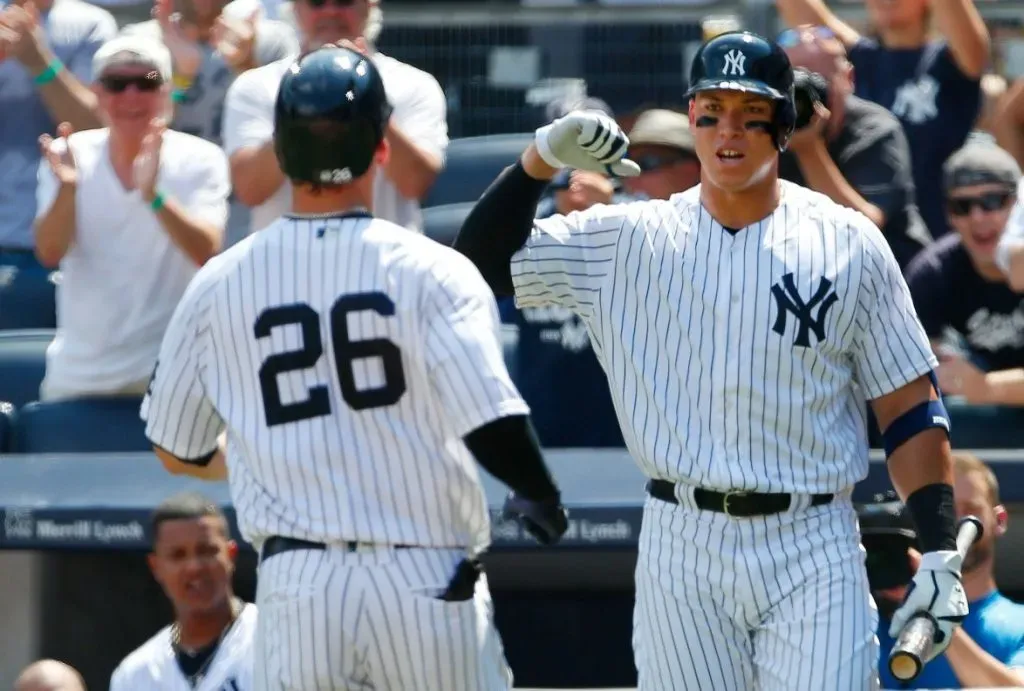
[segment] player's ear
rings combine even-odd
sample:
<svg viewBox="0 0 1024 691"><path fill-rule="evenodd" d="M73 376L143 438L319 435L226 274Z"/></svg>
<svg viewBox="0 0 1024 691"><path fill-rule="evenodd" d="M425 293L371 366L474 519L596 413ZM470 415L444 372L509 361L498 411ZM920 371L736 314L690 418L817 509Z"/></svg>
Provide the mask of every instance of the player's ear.
<svg viewBox="0 0 1024 691"><path fill-rule="evenodd" d="M688 103L688 111L689 123L692 130L695 126L696 120L696 106L695 108L696 98L691 98Z"/></svg>
<svg viewBox="0 0 1024 691"><path fill-rule="evenodd" d="M385 166L388 162L390 158L390 146L388 140L386 139L382 139L375 152L374 157L374 162L380 166Z"/></svg>
<svg viewBox="0 0 1024 691"><path fill-rule="evenodd" d="M227 552L230 559L232 563L236 562L239 549L237 542L233 540L229 540L227 543Z"/></svg>
<svg viewBox="0 0 1024 691"><path fill-rule="evenodd" d="M1004 505L1000 504L993 508L996 520L996 526L995 537L1002 537L1007 531L1009 515L1007 510Z"/></svg>

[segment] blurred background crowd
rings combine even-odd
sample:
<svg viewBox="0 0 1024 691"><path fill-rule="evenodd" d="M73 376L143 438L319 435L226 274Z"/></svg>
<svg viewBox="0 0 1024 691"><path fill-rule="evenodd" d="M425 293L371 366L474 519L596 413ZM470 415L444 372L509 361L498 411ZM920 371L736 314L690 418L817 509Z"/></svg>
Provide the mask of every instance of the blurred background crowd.
<svg viewBox="0 0 1024 691"><path fill-rule="evenodd" d="M667 197L697 183L700 173L682 100L687 62L702 38L740 26L776 36L798 68L799 129L781 163L782 175L861 211L883 229L914 293L919 311L943 361L943 391L967 404L1016 406L1024 400L1024 317L1020 299L993 257L1016 197L1024 146L1024 57L1017 20L1003 19L996 4L969 0L871 0L828 7L819 0L778 0L775 7L730 8L674 2L481 2L380 4L379 0L163 0L90 4L79 0L15 0L0 10L0 395L16 411L39 401L10 422L14 451L49 451L53 434L36 441L28 429L67 415L65 406L43 404L89 400L113 409L143 393L165 325L190 278L203 262L285 212L289 193L270 144L274 97L282 71L303 48L344 38L364 41L383 71L395 112L388 134L394 155L376 182L375 213L448 244L483 187L522 150L534 128L577 106L604 110L622 121L644 174L625 183L576 170L558 177L538 210L540 216L644 197ZM518 309L504 302L509 364L535 412L542 440L549 447L621 446L622 442L586 329L575 316L555 309Z"/></svg>
<svg viewBox="0 0 1024 691"><path fill-rule="evenodd" d="M384 77L394 112L388 133L393 158L375 180L375 214L448 244L485 186L524 149L535 128L577 107L601 109L618 119L631 138L630 156L644 172L624 182L571 170L554 179L537 216L646 197L667 198L696 184L700 175L683 99L689 60L702 40L726 30L747 27L776 38L798 69L799 129L780 165L782 175L862 212L881 228L902 268L941 364L939 381L963 420L983 408L985 422L972 440L970 423L955 441L962 447L1021 448L1024 438L1014 414L1024 403L1024 280L996 262L996 248L1018 201L1024 157L1024 34L1019 3L975 0L784 0L746 5L679 0L403 0L0 0L0 453L147 451L137 413L165 327L190 278L205 261L286 211L289 194L272 149L273 104L280 76L302 49L344 39L364 42ZM623 446L604 377L582 321L555 308L519 310L503 301L507 360L547 448Z"/></svg>

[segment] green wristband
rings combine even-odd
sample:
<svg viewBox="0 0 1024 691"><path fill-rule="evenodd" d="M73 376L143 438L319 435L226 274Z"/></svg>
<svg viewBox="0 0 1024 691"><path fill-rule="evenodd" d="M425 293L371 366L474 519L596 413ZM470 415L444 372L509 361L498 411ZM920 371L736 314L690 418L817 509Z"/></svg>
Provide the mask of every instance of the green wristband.
<svg viewBox="0 0 1024 691"><path fill-rule="evenodd" d="M163 208L165 203L165 197L158 191L150 203L150 208L155 212L159 212Z"/></svg>
<svg viewBox="0 0 1024 691"><path fill-rule="evenodd" d="M63 69L64 65L58 58L54 58L45 69L41 73L34 77L34 84L38 86L42 86L52 82Z"/></svg>
<svg viewBox="0 0 1024 691"><path fill-rule="evenodd" d="M171 94L172 101L175 103L179 103L185 100L187 94L185 90L178 89L174 89Z"/></svg>

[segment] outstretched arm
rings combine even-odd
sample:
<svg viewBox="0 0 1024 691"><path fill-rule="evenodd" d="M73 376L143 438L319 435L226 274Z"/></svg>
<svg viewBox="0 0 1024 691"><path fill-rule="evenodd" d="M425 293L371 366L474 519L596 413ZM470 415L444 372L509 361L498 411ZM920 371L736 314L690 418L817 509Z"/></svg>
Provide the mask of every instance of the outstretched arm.
<svg viewBox="0 0 1024 691"><path fill-rule="evenodd" d="M534 143L529 146L517 163L504 171L479 200L467 218L453 246L473 261L495 294L516 296L519 304L561 304L573 309L604 275L600 275L605 257L596 256L611 246L607 234L620 228L623 220L594 207L584 214L556 215L535 223L536 207L549 180L560 168L571 168L624 176L639 174L639 166L623 157L628 149L628 140L616 123L605 115L586 111L576 111L536 131Z"/></svg>
<svg viewBox="0 0 1024 691"><path fill-rule="evenodd" d="M452 246L466 256L475 264L495 295L512 295L514 291L511 273L511 261L514 254L526 244L532 230L537 205L548 183L558 170L541 161L534 144L531 144L516 164L504 170L495 181L484 193L468 215Z"/></svg>

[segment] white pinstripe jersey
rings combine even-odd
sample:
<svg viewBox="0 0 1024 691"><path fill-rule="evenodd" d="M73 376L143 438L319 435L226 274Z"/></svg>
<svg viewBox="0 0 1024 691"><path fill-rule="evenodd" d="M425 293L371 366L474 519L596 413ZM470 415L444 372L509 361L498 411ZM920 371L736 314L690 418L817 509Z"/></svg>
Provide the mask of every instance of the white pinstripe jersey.
<svg viewBox="0 0 1024 691"><path fill-rule="evenodd" d="M122 660L111 676L109 691L231 691L250 691L254 688L253 679L253 647L257 623L257 607L252 604L246 604L235 623L221 642L200 682L193 688L181 671L171 644L170 626L166 626Z"/></svg>
<svg viewBox="0 0 1024 691"><path fill-rule="evenodd" d="M326 542L357 541L439 547L483 548L490 539L489 516L476 465L461 437L497 417L529 412L504 367L495 299L475 267L458 252L387 222L362 215L316 219L283 218L226 251L200 270L177 309L163 341L153 381L141 408L148 437L156 444L182 459L198 459L214 450L219 429L227 424L227 460L233 501L243 537L257 545L269 534Z"/></svg>
<svg viewBox="0 0 1024 691"><path fill-rule="evenodd" d="M904 280L881 232L865 217L803 187L783 181L781 204L770 216L733 234L722 227L700 206L698 186L667 200L594 207L585 212L538 220L527 244L513 256L511 268L518 307L558 304L576 311L586 324L607 376L628 449L647 475L712 488L775 492L837 492L867 476L866 400L894 391L937 366Z"/></svg>

